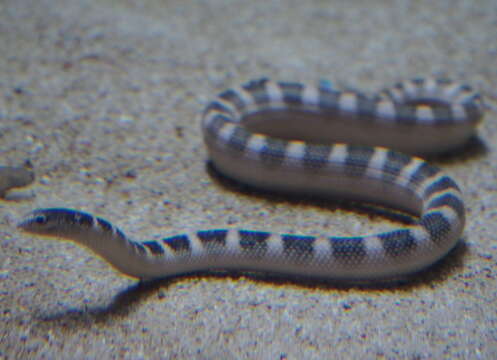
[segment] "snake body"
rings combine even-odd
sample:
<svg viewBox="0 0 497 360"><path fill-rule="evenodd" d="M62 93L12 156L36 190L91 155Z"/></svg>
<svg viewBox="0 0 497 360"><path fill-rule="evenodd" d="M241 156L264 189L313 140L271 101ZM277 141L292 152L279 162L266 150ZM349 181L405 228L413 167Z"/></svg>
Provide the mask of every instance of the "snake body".
<svg viewBox="0 0 497 360"><path fill-rule="evenodd" d="M423 269L448 253L461 237L465 222L465 208L460 190L456 182L436 167L417 157L403 154L392 149L413 154L430 154L448 151L464 143L473 135L482 115L481 97L468 86L441 79L416 79L403 82L374 96L369 96L353 91L338 91L326 86L315 86L259 79L222 92L206 106L202 116L202 130L210 158L220 172L240 182L268 190L304 193L326 197L351 199L381 204L420 216L413 224L384 233L350 237L319 237L234 229L221 229L197 231L156 240L137 242L130 239L120 230L105 220L83 212L63 208L34 210L18 226L32 233L69 239L89 247L126 275L146 279L159 278L202 270L217 269L255 270L345 280L371 280L401 276Z"/></svg>

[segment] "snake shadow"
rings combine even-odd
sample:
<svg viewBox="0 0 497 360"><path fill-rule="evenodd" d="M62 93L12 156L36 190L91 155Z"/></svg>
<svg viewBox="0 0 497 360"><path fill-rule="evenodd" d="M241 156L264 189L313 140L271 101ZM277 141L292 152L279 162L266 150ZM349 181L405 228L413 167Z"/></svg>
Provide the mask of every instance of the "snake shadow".
<svg viewBox="0 0 497 360"><path fill-rule="evenodd" d="M445 257L429 267L418 272L399 278L392 278L371 282L358 282L354 283L313 277L287 275L274 273L227 271L203 271L148 281L138 281L117 293L107 305L95 306L86 306L82 308L71 308L49 314L45 310L34 317L38 322L37 327L48 329L55 326L74 331L93 327L95 323L106 324L111 324L120 318L126 318L131 314L141 309L141 304L156 296L159 301L168 298L167 289L186 280L193 280L209 278L216 279L230 279L236 281L240 279L250 280L254 282L268 284L275 288L289 288L307 290L315 290L326 293L331 292L345 294L356 291L381 292L398 296L399 291L408 294L419 288L428 286L435 288L442 285L447 279L457 277L465 277L460 271L463 267L465 254L469 251L465 242L461 240ZM336 306L341 306L338 300Z"/></svg>
<svg viewBox="0 0 497 360"><path fill-rule="evenodd" d="M437 165L441 166L454 163L460 164L469 161L475 160L479 158L485 157L490 151L488 145L477 135L472 135L468 140L468 141L460 146L442 153L426 157L427 160Z"/></svg>

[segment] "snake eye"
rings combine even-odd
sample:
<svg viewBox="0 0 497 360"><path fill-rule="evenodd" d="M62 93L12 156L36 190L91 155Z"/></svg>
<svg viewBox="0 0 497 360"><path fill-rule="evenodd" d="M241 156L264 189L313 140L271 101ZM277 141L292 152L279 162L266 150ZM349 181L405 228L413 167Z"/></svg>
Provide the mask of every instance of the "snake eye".
<svg viewBox="0 0 497 360"><path fill-rule="evenodd" d="M33 221L34 222L37 224L42 225L46 223L47 219L47 217L43 215L39 215L35 217Z"/></svg>

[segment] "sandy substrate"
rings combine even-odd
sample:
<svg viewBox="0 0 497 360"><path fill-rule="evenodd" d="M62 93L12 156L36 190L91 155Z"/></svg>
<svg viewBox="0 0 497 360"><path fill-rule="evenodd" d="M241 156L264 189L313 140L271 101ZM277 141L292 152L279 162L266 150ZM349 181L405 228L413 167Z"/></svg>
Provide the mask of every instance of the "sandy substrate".
<svg viewBox="0 0 497 360"><path fill-rule="evenodd" d="M438 163L462 186L469 214L463 242L443 262L411 283L393 287L369 288L240 275L183 277L139 288L134 280L121 276L93 254L72 244L36 238L18 232L13 226L21 215L35 208L61 206L81 209L105 217L136 239L158 238L191 229L229 226L311 234L358 235L399 225L352 207L324 206L238 192L220 183L205 170L206 153L201 138L199 115L207 102L219 91L256 77L312 82L328 78L335 87L359 88L369 92L405 78L432 75L446 76L470 83L484 95L490 108L497 107L497 1L466 1L242 1L172 1L8 0L0 2L0 165L33 164L37 177L35 184L0 201L0 359L492 359L497 358L497 228L496 111L488 111L479 131L481 146Z"/></svg>

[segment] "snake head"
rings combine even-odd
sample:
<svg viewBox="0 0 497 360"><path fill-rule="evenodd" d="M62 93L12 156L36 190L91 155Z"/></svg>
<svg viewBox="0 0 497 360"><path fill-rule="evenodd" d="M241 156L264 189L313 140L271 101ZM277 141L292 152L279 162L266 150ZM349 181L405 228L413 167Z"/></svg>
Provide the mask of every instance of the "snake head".
<svg viewBox="0 0 497 360"><path fill-rule="evenodd" d="M27 214L23 217L22 221L18 223L17 227L22 230L33 234L51 236L61 236L67 233L68 228L73 231L81 227L85 227L92 226L93 222L93 217L90 215L79 211L63 208L50 208L46 209L37 209Z"/></svg>

